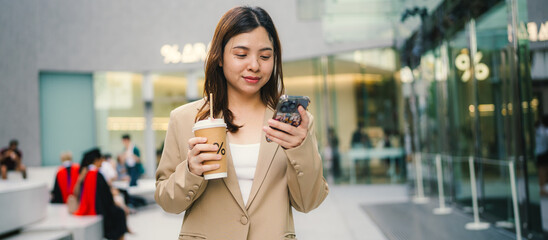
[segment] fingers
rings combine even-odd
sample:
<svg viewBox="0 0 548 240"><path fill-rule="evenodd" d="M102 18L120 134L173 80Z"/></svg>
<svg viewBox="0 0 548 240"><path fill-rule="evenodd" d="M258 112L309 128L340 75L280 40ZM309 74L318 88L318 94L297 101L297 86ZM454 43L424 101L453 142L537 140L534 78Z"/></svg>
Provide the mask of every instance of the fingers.
<svg viewBox="0 0 548 240"><path fill-rule="evenodd" d="M280 121L277 121L273 119L268 119L268 124L272 127L286 132L292 135L296 135L297 134L296 130L299 129L303 129L307 131L310 119L309 118L306 110L301 106L299 106L298 109L299 113L301 117L301 122L299 126L295 127L290 124L285 123Z"/></svg>
<svg viewBox="0 0 548 240"><path fill-rule="evenodd" d="M299 128L303 128L308 129L309 122L310 120L306 110L301 106L299 106L298 109L300 115L302 120L300 126L299 124Z"/></svg>
<svg viewBox="0 0 548 240"><path fill-rule="evenodd" d="M276 143L280 145L281 146L286 149L290 149L295 147L299 145L297 144L288 142L281 139L272 135L269 135L267 132L266 135L271 141ZM266 128L268 128L267 126Z"/></svg>
<svg viewBox="0 0 548 240"><path fill-rule="evenodd" d="M220 164L209 164L207 165L202 165L202 175L204 171L205 172L216 170L220 168Z"/></svg>
<svg viewBox="0 0 548 240"><path fill-rule="evenodd" d="M284 132L271 128L274 126L270 125L270 127L266 126L262 128L265 132L266 137L270 138L273 141L281 145L286 148L289 146L292 146L298 143L300 143L300 138L297 134L297 130L295 127L288 125L292 128L295 128L290 131L292 133L286 132L288 133ZM279 141L275 141L276 138ZM294 134L296 135L291 135Z"/></svg>
<svg viewBox="0 0 548 240"><path fill-rule="evenodd" d="M208 161L218 161L223 157L215 152L219 149L216 145L210 144L206 144L207 140L206 138L199 137L195 137L188 140L189 147L188 154L188 162L189 170L196 175L201 176L205 172L218 169L220 166L220 164L213 163Z"/></svg>
<svg viewBox="0 0 548 240"><path fill-rule="evenodd" d="M214 162L216 162L220 160L222 156L218 154L212 153L200 153L199 155L193 156L189 156L188 159L189 170L196 175L201 176L205 172L213 170L220 168L220 164Z"/></svg>
<svg viewBox="0 0 548 240"><path fill-rule="evenodd" d="M221 159L223 157L219 154L213 153L207 153L203 152L205 153L200 153L199 155L195 156L195 162L199 163L203 163L205 161L217 161Z"/></svg>
<svg viewBox="0 0 548 240"><path fill-rule="evenodd" d="M203 137L193 137L195 138L191 138L188 140L189 150L192 150L196 144L202 143L206 143L207 142L207 138Z"/></svg>
<svg viewBox="0 0 548 240"><path fill-rule="evenodd" d="M272 128L276 128L271 130L273 130L279 129L276 131L283 131L287 133L288 134L295 135L297 130L297 127L295 127L289 124L272 119L269 119L267 123Z"/></svg>
<svg viewBox="0 0 548 240"><path fill-rule="evenodd" d="M192 155L197 155L201 153L202 152L215 152L219 149L218 148L216 145L203 143L200 143L193 146L192 149L189 149Z"/></svg>
<svg viewBox="0 0 548 240"><path fill-rule="evenodd" d="M286 149L290 149L299 146L304 140L308 132L308 125L310 120L305 109L300 105L298 109L301 116L301 123L297 128L291 125L283 122L277 121L272 119L268 120L268 126L264 126L263 130L268 138L277 143Z"/></svg>

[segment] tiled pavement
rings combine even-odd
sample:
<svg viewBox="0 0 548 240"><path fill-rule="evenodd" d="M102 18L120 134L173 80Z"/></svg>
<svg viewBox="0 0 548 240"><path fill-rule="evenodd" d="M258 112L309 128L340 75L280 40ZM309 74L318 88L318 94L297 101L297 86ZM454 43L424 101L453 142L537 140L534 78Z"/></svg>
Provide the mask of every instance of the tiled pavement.
<svg viewBox="0 0 548 240"><path fill-rule="evenodd" d="M332 185L328 196L321 206L307 214L296 212L294 213L296 233L299 240L383 240L387 239L373 221L360 206L387 203L402 203L408 200L406 187L402 185ZM177 239L183 215L166 214L158 205L151 205L129 216L128 225L135 233L126 235L126 240L172 239Z"/></svg>

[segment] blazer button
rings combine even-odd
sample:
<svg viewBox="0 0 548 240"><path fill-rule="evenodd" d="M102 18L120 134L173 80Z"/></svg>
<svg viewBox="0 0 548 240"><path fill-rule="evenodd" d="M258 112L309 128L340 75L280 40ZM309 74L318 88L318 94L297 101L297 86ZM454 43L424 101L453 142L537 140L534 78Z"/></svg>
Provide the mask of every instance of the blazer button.
<svg viewBox="0 0 548 240"><path fill-rule="evenodd" d="M242 216L240 220L240 222L244 225L246 225L248 222L248 218L246 216Z"/></svg>
<svg viewBox="0 0 548 240"><path fill-rule="evenodd" d="M192 196L196 193L194 191L190 190L188 193L189 196Z"/></svg>
<svg viewBox="0 0 548 240"><path fill-rule="evenodd" d="M185 199L188 201L192 200L191 199L190 195L189 197L188 195Z"/></svg>
<svg viewBox="0 0 548 240"><path fill-rule="evenodd" d="M200 189L199 188L199 186L195 184L194 186L193 184L193 188L196 190Z"/></svg>
<svg viewBox="0 0 548 240"><path fill-rule="evenodd" d="M299 176L299 177L304 175L305 174L301 171L299 172L298 172L297 176Z"/></svg>

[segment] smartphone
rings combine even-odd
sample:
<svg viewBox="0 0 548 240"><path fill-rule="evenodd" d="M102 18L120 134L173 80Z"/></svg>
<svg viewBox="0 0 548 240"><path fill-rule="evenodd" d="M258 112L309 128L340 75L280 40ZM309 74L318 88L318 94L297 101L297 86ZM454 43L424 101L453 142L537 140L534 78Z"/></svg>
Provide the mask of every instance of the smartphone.
<svg viewBox="0 0 548 240"><path fill-rule="evenodd" d="M290 124L296 127L301 124L301 116L298 110L298 106L302 106L306 110L310 102L309 96L296 96L282 95L279 100L274 114L272 118L275 120ZM268 138L265 139L269 142L272 141ZM279 131L283 131L275 128L273 128Z"/></svg>

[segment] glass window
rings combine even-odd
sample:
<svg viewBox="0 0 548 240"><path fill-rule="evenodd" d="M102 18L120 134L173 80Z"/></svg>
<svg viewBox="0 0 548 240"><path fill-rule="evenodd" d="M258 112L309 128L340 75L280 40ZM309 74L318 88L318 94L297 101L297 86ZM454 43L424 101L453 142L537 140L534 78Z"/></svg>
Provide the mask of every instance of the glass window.
<svg viewBox="0 0 548 240"><path fill-rule="evenodd" d="M415 149L423 153L425 189L429 194L436 194L435 173L434 154L441 153L446 164L450 199L466 210L471 206L471 178L468 160L471 156L475 160L474 169L476 174L480 217L501 227L512 228L514 219L508 161L515 160L519 206L522 224L532 235L541 231L539 220L539 191L536 176L536 168L532 159L532 119L538 114L539 96L532 97L529 63L527 36L523 34L525 1L518 0L516 6L502 1L481 11L474 9L465 15L462 9L439 11L435 14L448 15L459 14L467 17L461 19L465 26L453 25L440 33L438 28L429 29L430 23L425 24L424 32L418 31L419 36L409 40L402 54L406 63L412 62L416 53L420 53L420 64L415 69L404 86L406 113L410 113L407 123L414 140ZM517 27L511 20L518 19ZM517 36L517 45L511 39ZM425 47L427 51L421 52L420 47ZM429 39L424 45L421 39ZM517 14L514 19L508 14ZM443 18L434 17L434 22ZM514 35L512 29L518 30Z"/></svg>
<svg viewBox="0 0 548 240"><path fill-rule="evenodd" d="M145 124L144 115L144 104L142 98L142 80L143 76L141 74L126 72L96 72L93 77L94 81L95 106L97 133L97 144L104 153L109 153L115 156L123 152L123 145L121 140L122 134L129 134L133 143L140 148L142 157L147 155L143 153L144 147L144 137L143 132Z"/></svg>
<svg viewBox="0 0 548 240"><path fill-rule="evenodd" d="M402 108L399 102L397 93L398 85L394 77L396 66L396 52L390 48L381 48L342 53L327 57L302 60L284 63L284 79L286 87L286 94L295 95L306 95L310 97L312 102L308 110L315 116L315 124L320 147L324 157L324 165L326 169L331 169L337 182L368 183L382 183L398 181L403 179L403 150L401 141L399 112Z"/></svg>

